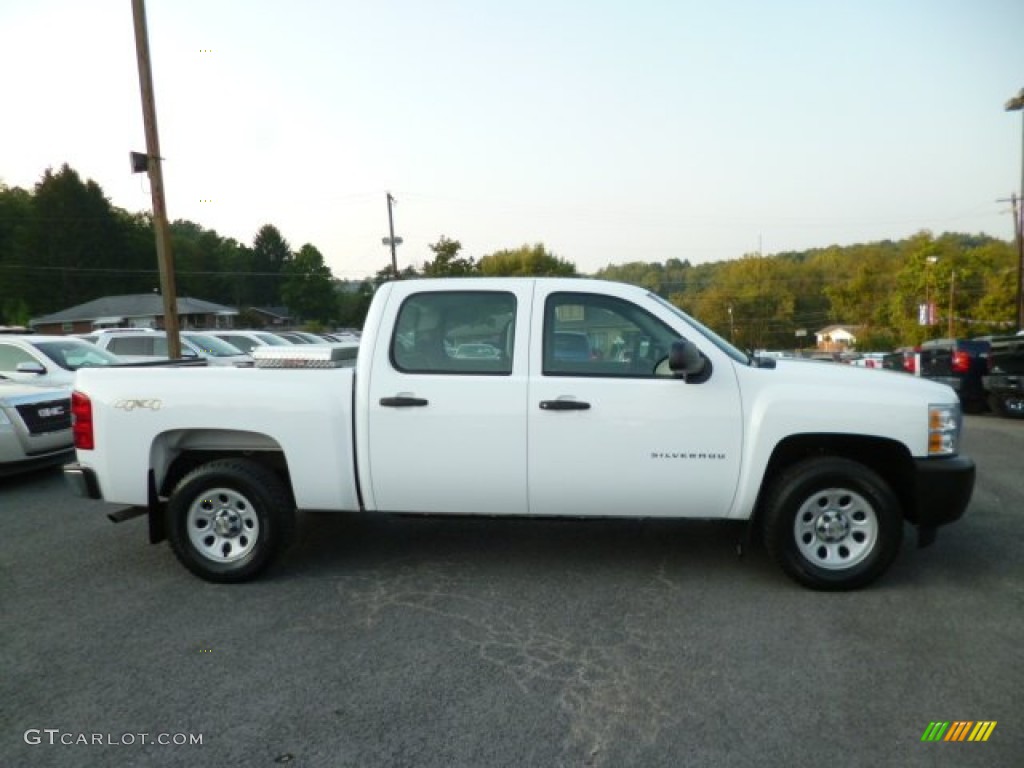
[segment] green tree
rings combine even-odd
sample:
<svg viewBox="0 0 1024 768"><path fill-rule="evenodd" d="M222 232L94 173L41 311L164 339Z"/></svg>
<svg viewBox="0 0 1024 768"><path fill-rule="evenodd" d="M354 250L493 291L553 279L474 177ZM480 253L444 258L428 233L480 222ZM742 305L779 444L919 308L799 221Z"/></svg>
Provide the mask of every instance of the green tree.
<svg viewBox="0 0 1024 768"><path fill-rule="evenodd" d="M313 321L323 324L330 324L336 320L338 309L332 274L321 253L311 244L305 244L284 267L284 280L281 290L282 298L292 315L300 317L305 321Z"/></svg>
<svg viewBox="0 0 1024 768"><path fill-rule="evenodd" d="M488 276L572 276L577 274L575 265L548 252L540 242L533 246L525 245L513 250L503 250L481 257L478 267L481 275Z"/></svg>
<svg viewBox="0 0 1024 768"><path fill-rule="evenodd" d="M458 240L452 240L442 235L437 243L428 246L434 254L433 260L423 263L422 274L428 277L451 276L467 276L477 274L479 268L472 257L463 257L459 255L462 245Z"/></svg>
<svg viewBox="0 0 1024 768"><path fill-rule="evenodd" d="M0 324L25 325L31 317L31 310L24 293L32 282L26 270L31 263L28 241L28 226L31 219L33 199L30 193L20 188L10 188L0 184Z"/></svg>
<svg viewBox="0 0 1024 768"><path fill-rule="evenodd" d="M787 271L783 260L751 254L739 260L727 262L721 267L713 285L703 290L696 301L695 314L726 338L731 338L739 346L750 349L792 347L794 335L793 311L796 300L790 289Z"/></svg>
<svg viewBox="0 0 1024 768"><path fill-rule="evenodd" d="M230 249L225 248L225 241L215 231L207 230L191 221L177 220L171 226L172 248L175 262L177 291L180 296L188 296L221 303L231 303L232 290L229 277L226 273L230 270Z"/></svg>
<svg viewBox="0 0 1024 768"><path fill-rule="evenodd" d="M275 226L266 223L257 233L254 239L250 259L250 276L252 303L259 306L273 306L281 303L281 278L284 273L285 266L292 258L292 253L289 245Z"/></svg>
<svg viewBox="0 0 1024 768"><path fill-rule="evenodd" d="M36 278L26 285L24 298L36 313L48 312L83 302L110 292L110 285L118 285L122 268L117 222L112 207L97 183L91 180L83 182L78 173L65 164L56 174L49 168L34 188L33 215L27 232L28 248L32 263L25 268Z"/></svg>
<svg viewBox="0 0 1024 768"><path fill-rule="evenodd" d="M596 278L628 283L643 287L659 295L663 293L666 277L666 268L659 263L629 262L624 264L614 265L609 265L596 273Z"/></svg>
<svg viewBox="0 0 1024 768"><path fill-rule="evenodd" d="M968 252L964 269L957 273L955 289L959 326L973 335L1006 333L1016 328L1016 309L1017 255L1012 243L992 240Z"/></svg>
<svg viewBox="0 0 1024 768"><path fill-rule="evenodd" d="M116 282L112 281L102 295L111 295L141 293L148 293L159 287L160 281L152 216L148 212L130 213L121 209L114 209L115 216L119 232L121 254L118 266L119 270ZM173 242L171 248L174 254Z"/></svg>
<svg viewBox="0 0 1024 768"><path fill-rule="evenodd" d="M389 263L377 271L374 278L374 283L378 285L384 282L397 279L407 279L421 277L416 268L410 265L401 270L396 274L392 265Z"/></svg>
<svg viewBox="0 0 1024 768"><path fill-rule="evenodd" d="M337 285L338 291L338 317L339 325L345 327L362 328L374 293L374 284L368 280L362 282L351 291L348 281L343 281Z"/></svg>

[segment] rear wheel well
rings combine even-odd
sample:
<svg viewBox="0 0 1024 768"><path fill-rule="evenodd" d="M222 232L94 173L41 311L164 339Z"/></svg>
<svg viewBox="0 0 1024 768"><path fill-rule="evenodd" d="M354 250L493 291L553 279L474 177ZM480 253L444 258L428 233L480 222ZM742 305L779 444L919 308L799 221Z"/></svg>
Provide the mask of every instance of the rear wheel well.
<svg viewBox="0 0 1024 768"><path fill-rule="evenodd" d="M883 438L865 436L821 433L796 435L786 438L777 445L765 471L754 514L755 520L761 517L765 500L781 474L789 467L805 459L817 456L832 456L845 458L859 463L872 469L889 485L899 502L906 520L914 522L917 516L913 487L915 475L912 456L904 445L896 441Z"/></svg>
<svg viewBox="0 0 1024 768"><path fill-rule="evenodd" d="M286 460L282 452L272 451L223 450L186 450L177 455L168 467L159 491L161 497L168 497L180 481L195 468L215 460L231 458L242 458L261 465L274 472L291 494L291 482Z"/></svg>

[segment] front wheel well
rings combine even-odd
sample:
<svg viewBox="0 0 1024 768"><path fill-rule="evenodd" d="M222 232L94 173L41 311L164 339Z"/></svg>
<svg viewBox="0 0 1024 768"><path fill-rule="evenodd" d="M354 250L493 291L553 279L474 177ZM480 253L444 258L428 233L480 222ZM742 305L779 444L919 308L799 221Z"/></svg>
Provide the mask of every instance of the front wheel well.
<svg viewBox="0 0 1024 768"><path fill-rule="evenodd" d="M915 523L917 516L914 492L914 469L912 456L904 445L894 440L868 436L821 433L796 435L783 439L775 448L766 468L753 518L759 518L763 512L765 500L778 479L788 468L803 460L817 456L827 456L843 458L857 462L871 469L883 479L892 490L899 502L905 519Z"/></svg>

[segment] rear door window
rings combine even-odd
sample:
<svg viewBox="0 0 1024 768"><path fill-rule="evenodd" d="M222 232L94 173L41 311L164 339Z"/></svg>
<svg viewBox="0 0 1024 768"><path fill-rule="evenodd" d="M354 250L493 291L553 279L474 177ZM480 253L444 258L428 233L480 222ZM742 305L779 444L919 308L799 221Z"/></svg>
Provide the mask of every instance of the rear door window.
<svg viewBox="0 0 1024 768"><path fill-rule="evenodd" d="M512 370L516 298L512 293L492 291L420 292L407 298L400 309L391 343L390 355L392 363L397 370L410 373L473 374L510 375Z"/></svg>

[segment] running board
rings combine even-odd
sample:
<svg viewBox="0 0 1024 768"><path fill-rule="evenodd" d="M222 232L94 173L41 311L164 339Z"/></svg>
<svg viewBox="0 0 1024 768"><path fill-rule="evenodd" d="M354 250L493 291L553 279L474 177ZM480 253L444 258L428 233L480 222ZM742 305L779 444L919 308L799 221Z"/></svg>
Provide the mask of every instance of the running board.
<svg viewBox="0 0 1024 768"><path fill-rule="evenodd" d="M147 514L149 510L145 507L137 506L123 508L114 512L108 513L107 518L114 523L120 523Z"/></svg>

